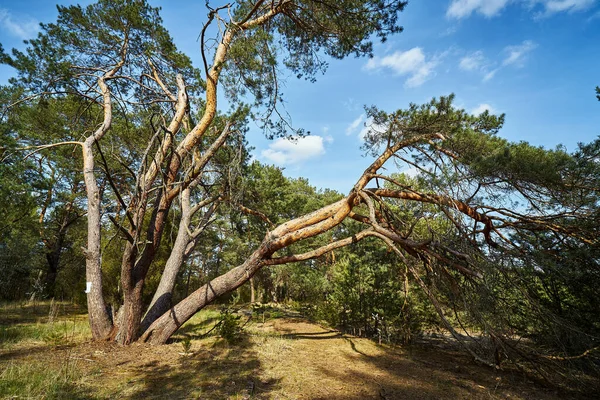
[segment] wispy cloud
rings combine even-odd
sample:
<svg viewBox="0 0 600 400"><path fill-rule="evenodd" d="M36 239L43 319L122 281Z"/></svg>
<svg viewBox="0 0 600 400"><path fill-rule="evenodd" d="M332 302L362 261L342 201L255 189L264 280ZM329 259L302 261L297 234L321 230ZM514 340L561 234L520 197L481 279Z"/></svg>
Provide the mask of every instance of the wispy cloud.
<svg viewBox="0 0 600 400"><path fill-rule="evenodd" d="M486 103L481 103L483 104L480 104L469 112L474 115L479 115L486 111L488 111L490 113L495 113L495 111L493 107Z"/></svg>
<svg viewBox="0 0 600 400"><path fill-rule="evenodd" d="M361 114L353 121L347 126L346 131L346 135L350 135L356 131L363 123L365 119L366 118L364 114Z"/></svg>
<svg viewBox="0 0 600 400"><path fill-rule="evenodd" d="M280 138L276 140L265 150L261 152L262 157L273 163L281 166L288 165L297 164L312 158L325 154L324 142L332 143L333 138L329 136L325 138L316 135L303 137L296 137L291 140Z"/></svg>
<svg viewBox="0 0 600 400"><path fill-rule="evenodd" d="M34 38L39 30L39 22L31 17L16 17L8 10L0 7L0 29L1 29L7 32L11 35L24 40Z"/></svg>
<svg viewBox="0 0 600 400"><path fill-rule="evenodd" d="M488 81L492 79L495 75L499 68L495 68L495 63L491 61L485 57L482 51L475 51L461 58L459 64L459 68L465 71L472 72L477 72L483 76L483 82Z"/></svg>
<svg viewBox="0 0 600 400"><path fill-rule="evenodd" d="M369 60L365 67L368 70L389 69L399 76L406 76L405 86L410 87L418 87L431 78L435 73L434 68L438 65L438 60L434 57L427 57L420 47L416 47L406 51L397 51L389 55L382 57L375 57Z"/></svg>
<svg viewBox="0 0 600 400"><path fill-rule="evenodd" d="M459 65L460 68L466 71L482 70L488 62L484 56L482 51L477 51L461 58Z"/></svg>
<svg viewBox="0 0 600 400"><path fill-rule="evenodd" d="M528 54L537 47L537 44L530 40L524 40L520 45L508 46L503 50L507 55L501 64L504 66L513 65L519 67L523 66Z"/></svg>
<svg viewBox="0 0 600 400"><path fill-rule="evenodd" d="M459 64L459 68L465 71L480 73L483 81L486 82L494 78L497 73L504 68L509 67L523 68L530 53L537 47L536 43L530 40L526 40L517 45L506 46L502 51L500 60L491 60L486 57L481 50L470 53L460 59Z"/></svg>
<svg viewBox="0 0 600 400"><path fill-rule="evenodd" d="M478 13L487 17L492 17L498 15L507 4L511 2L511 0L452 0L446 13L447 17L452 18L461 19L469 16L474 13Z"/></svg>
<svg viewBox="0 0 600 400"><path fill-rule="evenodd" d="M587 20L588 23L596 19L600 19L600 10L599 10L589 17Z"/></svg>
<svg viewBox="0 0 600 400"><path fill-rule="evenodd" d="M368 135L376 135L374 136L380 135L384 133L389 130L389 125L385 124L378 124L374 123L370 117L365 123L363 127L358 134L359 140L364 141Z"/></svg>
<svg viewBox="0 0 600 400"><path fill-rule="evenodd" d="M541 3L544 8L544 14L548 15L561 12L573 12L586 10L590 8L597 0L532 0L536 3Z"/></svg>
<svg viewBox="0 0 600 400"><path fill-rule="evenodd" d="M534 17L546 16L557 13L566 12L584 11L592 7L596 2L596 0L452 0L446 12L447 18L459 19L466 18L474 14L479 14L489 18L497 16L510 4L514 3L525 7L533 12ZM544 10L540 12L540 7Z"/></svg>
<svg viewBox="0 0 600 400"><path fill-rule="evenodd" d="M488 72L486 72L483 78L483 81L486 82L492 79L499 70L501 68L496 68Z"/></svg>

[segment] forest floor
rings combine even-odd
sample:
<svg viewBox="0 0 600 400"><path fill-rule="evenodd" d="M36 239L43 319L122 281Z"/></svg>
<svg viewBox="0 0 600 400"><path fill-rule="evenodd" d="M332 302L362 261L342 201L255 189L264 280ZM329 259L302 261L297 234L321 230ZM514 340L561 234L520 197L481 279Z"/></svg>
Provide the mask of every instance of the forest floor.
<svg viewBox="0 0 600 400"><path fill-rule="evenodd" d="M517 372L498 371L476 364L463 353L437 343L423 343L402 347L377 344L369 340L346 335L310 322L298 316L286 315L275 318L254 317L246 324L239 340L232 345L215 335L205 335L219 320L219 310L213 309L204 311L190 320L171 344L160 346L138 344L124 347L111 343L90 342L86 314L74 306L45 304L0 306L0 398L73 399L338 399L554 399L576 398L574 394L541 387Z"/></svg>

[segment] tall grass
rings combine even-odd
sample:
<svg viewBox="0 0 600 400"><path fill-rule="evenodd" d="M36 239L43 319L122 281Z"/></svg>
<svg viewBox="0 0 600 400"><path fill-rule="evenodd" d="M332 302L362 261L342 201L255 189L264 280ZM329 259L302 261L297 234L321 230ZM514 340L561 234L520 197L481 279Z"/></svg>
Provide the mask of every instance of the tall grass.
<svg viewBox="0 0 600 400"><path fill-rule="evenodd" d="M0 398L71 399L84 399L91 398L83 392L81 386L78 387L77 382L81 376L76 364L67 359L65 363L58 368L54 368L38 363L18 363L10 362L6 367L0 367Z"/></svg>
<svg viewBox="0 0 600 400"><path fill-rule="evenodd" d="M25 346L40 343L56 346L79 343L91 337L86 315L74 314L71 306L67 304L56 303L52 301L34 305L1 305L0 310L0 350L21 345Z"/></svg>
<svg viewBox="0 0 600 400"><path fill-rule="evenodd" d="M90 338L90 332L86 316L80 313L78 308L70 304L51 301L32 303L6 303L0 305L0 350L10 351L16 349L26 355L30 348L39 347L51 348L80 343ZM79 367L67 351L64 358L49 362L41 362L29 357L19 361L13 360L6 363L0 363L0 398L29 399L92 399L83 390L79 382L82 376Z"/></svg>

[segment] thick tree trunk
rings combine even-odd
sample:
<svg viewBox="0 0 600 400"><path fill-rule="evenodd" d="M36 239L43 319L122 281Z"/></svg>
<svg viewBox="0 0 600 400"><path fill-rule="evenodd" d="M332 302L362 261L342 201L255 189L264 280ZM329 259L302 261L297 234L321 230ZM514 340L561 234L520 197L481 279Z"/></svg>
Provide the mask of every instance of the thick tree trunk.
<svg viewBox="0 0 600 400"><path fill-rule="evenodd" d="M329 230L338 225L351 213L354 206L360 204L362 196L358 195L376 172L396 151L412 141L418 141L413 138L400 143L388 149L374 161L357 182L352 192L347 197L313 212L282 224L267 234L259 248L241 265L218 277L194 292L157 319L140 337L141 341L157 344L163 344L188 320L196 313L218 297L224 294L236 289L249 280L262 266L304 260L322 255L336 248L353 243L373 233L372 229L338 241L301 255L282 257L271 259L272 254L301 240L313 237ZM375 221L374 211L372 211L371 220ZM362 221L365 217L353 216Z"/></svg>
<svg viewBox="0 0 600 400"><path fill-rule="evenodd" d="M131 289L127 291L124 297L123 311L117 336L116 337L116 341L121 344L130 344L138 339L140 331L140 326L143 310L142 296L143 294L143 280L138 280Z"/></svg>
<svg viewBox="0 0 600 400"><path fill-rule="evenodd" d="M158 287L156 291L146 314L141 324L142 331L145 331L150 325L154 321L163 314L171 307L172 293L178 273L185 259L186 249L191 238L189 234L190 217L189 208L189 190L185 190L182 199L182 203L187 203L186 205L182 204L182 215L176 239L166 264Z"/></svg>
<svg viewBox="0 0 600 400"><path fill-rule="evenodd" d="M268 233L260 246L245 262L211 281L194 292L156 320L142 335L140 339L145 342L156 344L164 344L178 328L200 310L220 296L236 289L248 281L261 268L265 265L275 263L268 261L273 253L300 240L315 236L336 226L343 221L351 210L355 195L350 196L307 215L285 223ZM335 247L331 244L322 248L323 252L316 250L307 254L310 258L318 256ZM302 256L293 260L289 257L285 257L286 262L302 260Z"/></svg>
<svg viewBox="0 0 600 400"><path fill-rule="evenodd" d="M88 204L87 216L88 220L88 229L87 248L85 249L86 263L86 285L87 297L89 320L93 338L97 340L103 340L109 337L113 326L103 297L102 288L101 253L101 229L100 206L100 194L94 174L94 160L92 147L95 141L95 137L91 136L83 145L84 177L86 188Z"/></svg>
<svg viewBox="0 0 600 400"><path fill-rule="evenodd" d="M68 221L63 221L60 227L56 241L52 245L50 250L46 253L47 267L47 271L45 279L45 288L48 295L53 298L55 295L55 285L60 265L60 261L68 227L67 225Z"/></svg>
<svg viewBox="0 0 600 400"><path fill-rule="evenodd" d="M179 328L183 324L193 316L193 315L220 296L236 289L249 280L263 265L262 258L266 252L266 247L261 247L245 262L241 265L214 279L194 292L189 296L175 306L168 312L164 314L151 325L141 337L142 341L157 344L164 344Z"/></svg>
<svg viewBox="0 0 600 400"><path fill-rule="evenodd" d="M190 199L191 191L195 184L193 184L182 192L181 201L181 206L182 216L179 225L176 239L162 274L160 282L146 314L143 319L141 326L142 331L145 331L154 321L168 310L172 305L172 298L177 276L183 264L192 252L198 237L203 231L209 223L211 218L217 207L218 202L218 198L207 199L191 208ZM212 203L212 204L201 220L197 229L193 232L190 231L192 217L202 206Z"/></svg>

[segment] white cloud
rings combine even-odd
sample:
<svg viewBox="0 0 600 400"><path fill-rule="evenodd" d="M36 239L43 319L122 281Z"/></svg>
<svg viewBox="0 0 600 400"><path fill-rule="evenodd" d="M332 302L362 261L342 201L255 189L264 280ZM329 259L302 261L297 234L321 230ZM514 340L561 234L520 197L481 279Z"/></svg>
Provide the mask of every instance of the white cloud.
<svg viewBox="0 0 600 400"><path fill-rule="evenodd" d="M404 84L408 87L416 87L421 85L434 75L434 69L437 64L437 60L432 58L427 59L423 51L420 47L416 47L404 52L397 51L392 54L382 57L375 57L369 60L365 67L368 70L380 69L385 68L390 69L400 76L408 76Z"/></svg>
<svg viewBox="0 0 600 400"><path fill-rule="evenodd" d="M538 45L530 40L526 40L518 45L506 46L502 52L504 59L496 61L488 60L484 55L482 51L476 51L469 54L460 59L459 68L465 71L480 73L483 77L483 82L489 81L502 69L510 66L519 68L523 67L528 56Z"/></svg>
<svg viewBox="0 0 600 400"><path fill-rule="evenodd" d="M483 103L472 109L470 113L474 115L479 115L483 113L484 111L488 111L492 115L495 111L493 107L486 103Z"/></svg>
<svg viewBox="0 0 600 400"><path fill-rule="evenodd" d="M359 140L364 141L364 140L366 136L371 130L372 120L368 120L366 124L367 125L363 127L358 134L358 136Z"/></svg>
<svg viewBox="0 0 600 400"><path fill-rule="evenodd" d="M483 76L482 80L485 82L490 80L494 77L496 73L500 68L493 68L496 63L489 60L485 57L482 51L476 51L462 58L459 63L459 68L465 71L473 72L477 72Z"/></svg>
<svg viewBox="0 0 600 400"><path fill-rule="evenodd" d="M498 71L501 68L496 68L486 73L483 78L483 81L486 82L492 79Z"/></svg>
<svg viewBox="0 0 600 400"><path fill-rule="evenodd" d="M346 109L350 111L356 111L360 109L362 107L361 106L356 100L352 98L349 98L345 101L343 101L343 104Z"/></svg>
<svg viewBox="0 0 600 400"><path fill-rule="evenodd" d="M527 58L529 53L537 47L537 44L530 40L526 40L518 45L506 46L503 50L503 61L490 61L484 56L482 51L476 51L462 58L459 63L459 68L466 71L478 72L483 76L482 81L486 82L494 78L497 73L504 68L509 67L515 67L519 68L523 67Z"/></svg>
<svg viewBox="0 0 600 400"><path fill-rule="evenodd" d="M459 67L464 70L467 71L480 70L486 64L486 60L483 55L482 51L477 51L473 53L464 57L460 60Z"/></svg>
<svg viewBox="0 0 600 400"><path fill-rule="evenodd" d="M370 133L374 133L374 134L387 132L385 131L389 130L387 125L379 124L374 124L372 119L370 118L365 122L365 126L359 131L358 136L359 140L364 141L366 136Z"/></svg>
<svg viewBox="0 0 600 400"><path fill-rule="evenodd" d="M361 114L360 116L355 119L352 123L350 123L346 129L346 135L350 135L357 130L359 126L363 123L365 119L365 115Z"/></svg>
<svg viewBox="0 0 600 400"><path fill-rule="evenodd" d="M545 15L561 12L572 12L585 10L589 8L594 4L596 0L534 0L537 2L542 3L545 9Z"/></svg>
<svg viewBox="0 0 600 400"><path fill-rule="evenodd" d="M458 26L452 26L448 28L445 31L440 34L440 37L443 37L450 36L457 32L458 30Z"/></svg>
<svg viewBox="0 0 600 400"><path fill-rule="evenodd" d="M262 157L278 165L287 165L300 163L309 159L325 154L324 141L330 142L334 140L331 137L325 138L316 135L312 136L296 137L291 140L280 138L276 140L265 150L261 152Z"/></svg>
<svg viewBox="0 0 600 400"><path fill-rule="evenodd" d="M525 40L522 44L513 46L508 46L503 50L508 54L504 60L502 64L503 66L514 65L520 67L522 67L527 54L536 48L537 44L529 40Z"/></svg>
<svg viewBox="0 0 600 400"><path fill-rule="evenodd" d="M12 35L24 40L34 38L39 30L39 22L31 17L23 18L16 18L6 9L0 9L0 28Z"/></svg>
<svg viewBox="0 0 600 400"><path fill-rule="evenodd" d="M500 12L511 0L452 0L452 1L446 13L447 17L459 19L468 17L473 13L478 13L488 17L492 17L498 15Z"/></svg>
<svg viewBox="0 0 600 400"><path fill-rule="evenodd" d="M411 178L414 178L419 175L420 171L418 168L414 167L410 167L402 171L402 173Z"/></svg>
<svg viewBox="0 0 600 400"><path fill-rule="evenodd" d="M561 12L571 12L587 10L596 3L596 0L452 0L446 12L446 17L451 18L460 19L468 17L475 13L477 13L489 18L499 15L503 9L511 3L517 3L533 11L538 5L544 9L544 13L536 12L534 16L539 17Z"/></svg>

